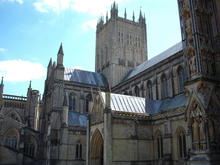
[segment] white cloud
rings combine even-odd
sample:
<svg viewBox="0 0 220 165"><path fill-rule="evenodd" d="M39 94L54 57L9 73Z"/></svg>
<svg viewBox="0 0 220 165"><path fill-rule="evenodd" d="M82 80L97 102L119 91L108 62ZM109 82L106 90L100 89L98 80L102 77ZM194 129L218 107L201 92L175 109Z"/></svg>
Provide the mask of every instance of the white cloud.
<svg viewBox="0 0 220 165"><path fill-rule="evenodd" d="M0 77L2 77L3 76L6 81L11 81L20 82L27 81L37 79L39 79L46 75L46 70L40 63L36 63L28 61L18 60L9 60L7 61L0 61Z"/></svg>
<svg viewBox="0 0 220 165"><path fill-rule="evenodd" d="M82 24L82 29L85 31L87 31L91 29L94 30L96 29L97 20L95 19L87 21L86 22Z"/></svg>
<svg viewBox="0 0 220 165"><path fill-rule="evenodd" d="M8 50L4 48L0 48L0 54L2 52L6 52Z"/></svg>
<svg viewBox="0 0 220 165"><path fill-rule="evenodd" d="M33 4L38 11L41 12L47 12L51 11L56 12L60 12L69 9L71 9L78 12L85 13L95 16L102 14L104 14L106 11L108 6L112 4L115 1L113 0L39 0ZM117 4L118 3L126 0L116 0Z"/></svg>
<svg viewBox="0 0 220 165"><path fill-rule="evenodd" d="M1 0L4 2L8 1L9 2L16 2L20 4L23 4L24 0Z"/></svg>

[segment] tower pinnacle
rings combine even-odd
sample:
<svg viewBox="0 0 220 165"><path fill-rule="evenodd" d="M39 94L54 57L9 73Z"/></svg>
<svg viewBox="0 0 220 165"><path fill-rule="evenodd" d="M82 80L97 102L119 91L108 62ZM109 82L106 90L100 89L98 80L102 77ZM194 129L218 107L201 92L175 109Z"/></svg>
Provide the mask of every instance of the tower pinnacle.
<svg viewBox="0 0 220 165"><path fill-rule="evenodd" d="M62 41L59 49L58 54L63 55L64 55L62 43Z"/></svg>
<svg viewBox="0 0 220 165"><path fill-rule="evenodd" d="M57 56L57 66L63 66L63 59L64 53L62 44L61 42Z"/></svg>
<svg viewBox="0 0 220 165"><path fill-rule="evenodd" d="M127 16L126 9L125 7L124 18L127 19Z"/></svg>
<svg viewBox="0 0 220 165"><path fill-rule="evenodd" d="M29 88L31 88L32 81L30 80L29 84Z"/></svg>
<svg viewBox="0 0 220 165"><path fill-rule="evenodd" d="M133 17L132 15L133 21L134 23L135 21L135 15L133 10Z"/></svg>
<svg viewBox="0 0 220 165"><path fill-rule="evenodd" d="M2 75L1 81L1 85L3 85L3 83L4 77Z"/></svg>

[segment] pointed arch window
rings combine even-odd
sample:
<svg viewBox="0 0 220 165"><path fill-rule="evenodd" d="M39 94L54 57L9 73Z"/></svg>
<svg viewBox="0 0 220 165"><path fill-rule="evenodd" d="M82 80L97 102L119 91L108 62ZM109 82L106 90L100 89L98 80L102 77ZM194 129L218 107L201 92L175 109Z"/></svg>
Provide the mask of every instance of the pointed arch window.
<svg viewBox="0 0 220 165"><path fill-rule="evenodd" d="M140 91L138 87L139 86L135 86L135 90L134 88L135 92L135 96L139 97L140 95Z"/></svg>
<svg viewBox="0 0 220 165"><path fill-rule="evenodd" d="M69 111L75 111L76 109L75 110L76 102L76 98L75 94L71 93L69 96Z"/></svg>
<svg viewBox="0 0 220 165"><path fill-rule="evenodd" d="M89 111L89 106L92 99L92 95L90 94L89 93L86 97L86 113L90 112Z"/></svg>
<svg viewBox="0 0 220 165"><path fill-rule="evenodd" d="M12 112L8 114L8 118L9 117L19 122L21 122L21 120L15 112Z"/></svg>
<svg viewBox="0 0 220 165"><path fill-rule="evenodd" d="M178 139L179 153L180 158L186 158L187 156L186 140L186 136L184 132L185 131L180 131L178 135Z"/></svg>
<svg viewBox="0 0 220 165"><path fill-rule="evenodd" d="M162 135L158 135L156 139L157 147L157 153L158 159L162 158L163 156L163 140Z"/></svg>
<svg viewBox="0 0 220 165"><path fill-rule="evenodd" d="M147 95L149 99L153 99L152 85L151 81L148 81L147 84Z"/></svg>
<svg viewBox="0 0 220 165"><path fill-rule="evenodd" d="M184 71L182 67L179 67L177 71L178 79L178 88L179 92L183 92L184 88L184 82L185 80Z"/></svg>
<svg viewBox="0 0 220 165"><path fill-rule="evenodd" d="M6 146L13 149L17 149L18 139L18 133L14 130L10 130L6 133L5 138L5 143L4 141L5 146Z"/></svg>
<svg viewBox="0 0 220 165"><path fill-rule="evenodd" d="M168 97L168 85L167 78L165 74L164 73L161 77L161 96L163 100L165 98Z"/></svg>
<svg viewBox="0 0 220 165"><path fill-rule="evenodd" d="M78 143L80 144L76 144L76 148L75 157L77 159L82 159L82 144Z"/></svg>
<svg viewBox="0 0 220 165"><path fill-rule="evenodd" d="M36 144L35 146L36 143L34 139L32 138L34 137L30 137L30 140L25 143L24 146L24 154L29 156L34 157L35 156L35 152Z"/></svg>

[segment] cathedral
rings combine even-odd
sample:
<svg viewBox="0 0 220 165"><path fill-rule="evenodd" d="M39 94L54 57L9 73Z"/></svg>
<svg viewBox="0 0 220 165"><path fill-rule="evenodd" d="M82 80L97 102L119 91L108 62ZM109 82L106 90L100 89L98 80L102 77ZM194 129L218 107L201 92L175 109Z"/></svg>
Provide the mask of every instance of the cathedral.
<svg viewBox="0 0 220 165"><path fill-rule="evenodd" d="M95 72L65 67L63 63L64 55L63 44L59 48L56 61L49 61L42 100L38 90L32 89L30 81L26 97L4 94L4 84L3 77L0 86L0 165L220 165L220 0L178 0L180 23L182 35L182 40L153 58L148 59L146 22L144 14L140 10L138 21L133 14L132 20L127 19L126 10L123 17L118 16L118 6L115 2L111 7L110 16L99 20L96 27Z"/></svg>

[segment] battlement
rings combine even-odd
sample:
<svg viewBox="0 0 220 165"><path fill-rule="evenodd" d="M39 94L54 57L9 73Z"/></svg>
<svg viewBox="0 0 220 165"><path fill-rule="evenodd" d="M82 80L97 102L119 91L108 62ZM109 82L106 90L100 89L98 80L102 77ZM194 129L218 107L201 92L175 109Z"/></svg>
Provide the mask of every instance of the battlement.
<svg viewBox="0 0 220 165"><path fill-rule="evenodd" d="M114 21L121 21L125 23L132 24L136 26L143 26L141 27L145 26L145 15L143 15L141 9L140 12L139 17L137 21L136 22L134 11L133 13L132 20L128 19L127 20L127 15L126 10L125 8L124 17L122 17L118 16L118 5L114 3L111 7L111 12L110 10L111 16L109 20L108 16L108 12L106 13L106 17L105 21L103 16L98 20L96 28L97 32L96 30L97 33L101 31L102 31L103 28L107 26L109 22Z"/></svg>

